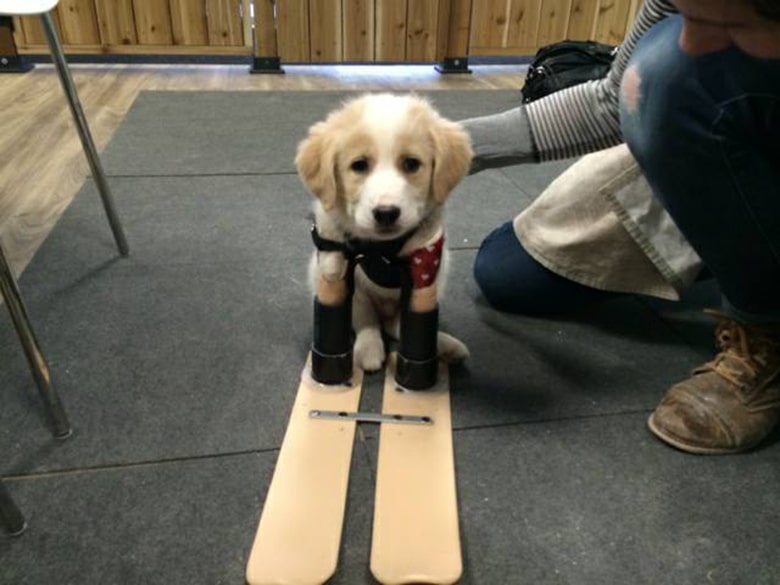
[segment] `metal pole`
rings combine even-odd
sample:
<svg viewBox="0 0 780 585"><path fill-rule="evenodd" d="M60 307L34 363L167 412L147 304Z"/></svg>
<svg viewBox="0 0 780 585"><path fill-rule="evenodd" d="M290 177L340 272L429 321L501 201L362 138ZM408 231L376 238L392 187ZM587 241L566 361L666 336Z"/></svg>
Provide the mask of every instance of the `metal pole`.
<svg viewBox="0 0 780 585"><path fill-rule="evenodd" d="M113 199L84 114L52 20L51 13L42 13L41 18L43 26L56 68L74 118L84 150L90 166L92 174L103 202L108 219L120 253L123 257L129 254L128 245L114 205Z"/></svg>
<svg viewBox="0 0 780 585"><path fill-rule="evenodd" d="M23 515L13 500L4 483L0 479L0 525L3 525L8 533L12 536L17 536L23 533L26 528L26 521Z"/></svg>
<svg viewBox="0 0 780 585"><path fill-rule="evenodd" d="M22 345L34 379L53 424L55 437L62 439L69 437L71 433L71 428L60 400L52 386L50 373L39 344L33 330L12 270L0 244L0 291L8 309Z"/></svg>

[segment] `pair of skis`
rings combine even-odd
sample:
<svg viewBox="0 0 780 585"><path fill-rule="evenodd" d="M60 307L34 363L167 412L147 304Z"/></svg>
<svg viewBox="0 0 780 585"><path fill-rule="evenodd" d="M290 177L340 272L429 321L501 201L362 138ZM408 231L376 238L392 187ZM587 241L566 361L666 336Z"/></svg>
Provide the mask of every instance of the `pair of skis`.
<svg viewBox="0 0 780 585"><path fill-rule="evenodd" d="M251 585L322 585L337 571L356 425L360 422L380 423L380 428L370 568L377 581L385 585L456 583L462 571L447 368L437 360L438 311L434 286L407 291L406 307L401 317L401 336L398 353L390 355L386 366L381 413L359 413L363 372L352 365L350 273L346 270L343 278L328 281L320 276L315 303L312 352L303 373L248 562L247 581Z"/></svg>
<svg viewBox="0 0 780 585"><path fill-rule="evenodd" d="M370 567L377 582L387 585L410 583L456 583L462 572L452 441L449 395L445 366L435 388L421 392L398 390L395 378L395 358L393 354L386 367L382 412L379 416L358 414L363 373L356 369L351 385L324 386L311 379L308 366L304 371L248 563L247 582L251 585L321 585L336 572L338 560L356 425L364 416L371 422L380 422L380 431Z"/></svg>

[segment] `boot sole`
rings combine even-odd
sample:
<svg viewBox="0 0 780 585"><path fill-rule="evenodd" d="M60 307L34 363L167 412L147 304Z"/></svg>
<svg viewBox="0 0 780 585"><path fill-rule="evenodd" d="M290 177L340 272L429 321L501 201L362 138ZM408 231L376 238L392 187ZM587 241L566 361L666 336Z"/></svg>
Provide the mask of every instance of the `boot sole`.
<svg viewBox="0 0 780 585"><path fill-rule="evenodd" d="M708 447L703 447L684 442L680 439L661 430L654 420L654 412L649 417L647 423L649 430L660 439L666 443L682 451L694 454L707 455L720 455L741 453L750 449L751 447L729 449Z"/></svg>

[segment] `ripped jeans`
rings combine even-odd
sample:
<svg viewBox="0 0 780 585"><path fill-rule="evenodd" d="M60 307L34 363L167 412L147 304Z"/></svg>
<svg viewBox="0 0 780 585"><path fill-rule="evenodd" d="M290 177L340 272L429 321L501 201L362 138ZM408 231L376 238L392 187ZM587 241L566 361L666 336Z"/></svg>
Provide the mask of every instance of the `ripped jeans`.
<svg viewBox="0 0 780 585"><path fill-rule="evenodd" d="M754 59L735 48L697 57L688 56L677 46L683 20L677 15L660 22L643 37L635 49L621 88L621 127L627 143L655 193L721 286L726 310L747 323L780 322L780 60Z"/></svg>

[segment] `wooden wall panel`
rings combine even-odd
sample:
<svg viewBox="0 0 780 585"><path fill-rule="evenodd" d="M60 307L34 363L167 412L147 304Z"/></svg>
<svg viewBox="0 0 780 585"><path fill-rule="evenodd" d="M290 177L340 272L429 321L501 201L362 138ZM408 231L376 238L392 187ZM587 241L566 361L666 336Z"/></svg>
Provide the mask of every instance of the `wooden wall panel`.
<svg viewBox="0 0 780 585"><path fill-rule="evenodd" d="M208 44L212 46L243 46L243 28L240 13L240 0L206 0L206 5L209 40Z"/></svg>
<svg viewBox="0 0 780 585"><path fill-rule="evenodd" d="M344 61L373 61L375 54L374 48L375 42L374 26L375 22L374 0L343 0L344 27L343 31ZM413 0L418 2L422 0Z"/></svg>
<svg viewBox="0 0 780 585"><path fill-rule="evenodd" d="M253 0L241 0L241 5L240 5L243 30L244 45L250 48L253 44L253 20L251 16L252 12L252 6Z"/></svg>
<svg viewBox="0 0 780 585"><path fill-rule="evenodd" d="M406 29L407 33L406 52L406 60L410 62L430 62L436 60L436 46L438 27L439 4L438 0L412 0L408 5Z"/></svg>
<svg viewBox="0 0 780 585"><path fill-rule="evenodd" d="M32 45L46 45L47 41L41 24L39 16L26 16L18 19L23 36L25 44ZM57 30L59 31L59 15L55 9L53 16Z"/></svg>
<svg viewBox="0 0 780 585"><path fill-rule="evenodd" d="M595 26L594 39L600 42L611 44L616 44L620 43L624 36L626 30L629 6L631 4L625 0L600 0L599 13Z"/></svg>
<svg viewBox="0 0 780 585"><path fill-rule="evenodd" d="M174 45L207 45L209 41L209 34L206 11L206 6L203 0L169 0L172 25L172 34Z"/></svg>
<svg viewBox="0 0 780 585"><path fill-rule="evenodd" d="M343 43L342 39L343 31L343 23L342 0L319 0L309 3L309 9L311 44L311 62L338 62L343 60Z"/></svg>
<svg viewBox="0 0 780 585"><path fill-rule="evenodd" d="M599 0L573 0L568 31L567 38L575 40L592 40L594 37L594 28L599 6Z"/></svg>
<svg viewBox="0 0 780 585"><path fill-rule="evenodd" d="M173 45L172 27L169 4L160 0L133 0L134 11L136 20L136 30L139 44L162 45Z"/></svg>
<svg viewBox="0 0 780 585"><path fill-rule="evenodd" d="M96 8L101 39L101 43L105 45L126 45L137 44L137 38L132 0L96 0Z"/></svg>
<svg viewBox="0 0 780 585"><path fill-rule="evenodd" d="M597 40L611 44L617 44L622 41L628 24L641 4L641 0L487 0L474 2L473 7L469 53L476 55L531 55L540 47L566 39Z"/></svg>
<svg viewBox="0 0 780 585"><path fill-rule="evenodd" d="M275 10L272 0L254 0L255 48L255 55L261 57L279 57L279 50L277 36L277 23L275 19Z"/></svg>
<svg viewBox="0 0 780 585"><path fill-rule="evenodd" d="M571 5L572 0L544 0L540 14L539 25L535 45L539 47L562 40L566 37L568 28Z"/></svg>
<svg viewBox="0 0 780 585"><path fill-rule="evenodd" d="M630 32L631 26L642 4L642 0L631 0L631 3L629 7L628 14L626 33Z"/></svg>
<svg viewBox="0 0 780 585"><path fill-rule="evenodd" d="M437 62L447 57L462 57L468 54L472 10L473 0L440 0L439 27L439 38L437 44Z"/></svg>
<svg viewBox="0 0 780 585"><path fill-rule="evenodd" d="M471 55L530 55L540 46L568 38L598 40L612 44L620 43L643 0L62 0L53 15L66 51L85 53L104 51L115 53L169 52L173 54L197 53L246 54L255 40L257 56L279 56L283 62L361 62L384 61L436 62L444 58ZM23 52L45 51L45 39L37 17L17 18L16 42ZM255 39L249 14L249 6L254 6Z"/></svg>
<svg viewBox="0 0 780 585"><path fill-rule="evenodd" d="M57 8L60 18L60 39L63 44L71 44L75 45L84 44L100 45L100 35L97 22L97 17L93 0L61 0Z"/></svg>
<svg viewBox="0 0 780 585"><path fill-rule="evenodd" d="M14 36L11 30L12 26L8 26L7 21L0 25L0 55L6 57L17 54Z"/></svg>
<svg viewBox="0 0 780 585"><path fill-rule="evenodd" d="M512 0L476 0L473 5L473 11L471 23L470 46L475 47L497 47L502 46L506 21L507 4Z"/></svg>
<svg viewBox="0 0 780 585"><path fill-rule="evenodd" d="M375 0L375 60L380 62L392 61L397 62L406 60L406 48L407 14L408 0Z"/></svg>
<svg viewBox="0 0 780 585"><path fill-rule="evenodd" d="M434 60L439 62L448 55L449 34L452 18L457 17L453 11L452 2L449 0L438 0L438 6L437 28L435 32L435 47Z"/></svg>
<svg viewBox="0 0 780 585"><path fill-rule="evenodd" d="M473 4L471 47L493 47L497 48L530 47L535 46L538 32L542 7L542 0L489 0L488 4L476 0Z"/></svg>
<svg viewBox="0 0 780 585"><path fill-rule="evenodd" d="M509 7L507 15L506 31L502 40L502 47L514 46L519 47L535 47L542 13L542 0L516 0L508 3Z"/></svg>
<svg viewBox="0 0 780 585"><path fill-rule="evenodd" d="M310 52L309 15L308 10L309 4L308 0L278 0L276 7L277 21L277 34L279 55L282 61L290 63L301 62L308 62L310 58Z"/></svg>

